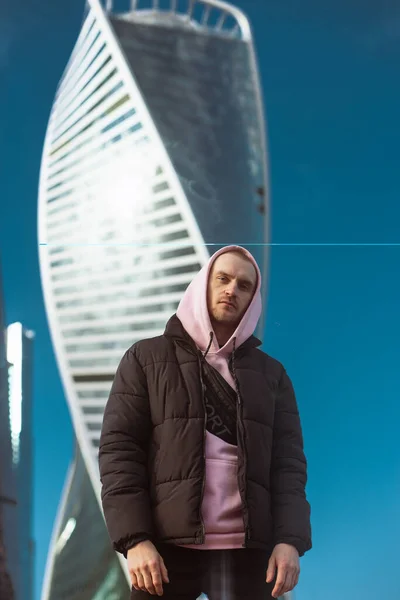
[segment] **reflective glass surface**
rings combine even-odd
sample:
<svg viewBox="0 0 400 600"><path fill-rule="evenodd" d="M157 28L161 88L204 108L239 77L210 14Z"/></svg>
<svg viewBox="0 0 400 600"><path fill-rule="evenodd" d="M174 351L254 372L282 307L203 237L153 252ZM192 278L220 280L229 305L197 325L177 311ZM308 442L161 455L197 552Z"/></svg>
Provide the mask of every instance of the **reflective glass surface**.
<svg viewBox="0 0 400 600"><path fill-rule="evenodd" d="M263 186L264 176L261 130L263 126L258 117L256 88L249 45L244 41L192 29L179 29L159 23L149 24L118 19L114 17L112 23L167 151L177 173L206 243L251 243L264 242L265 230L264 219L255 206L261 201L256 191ZM258 260L262 262L262 253L255 248L251 248Z"/></svg>
<svg viewBox="0 0 400 600"><path fill-rule="evenodd" d="M49 600L126 600L129 596L129 589L127 581L115 553L112 548L98 504L82 458L78 450L75 469L72 480L58 534L58 538L53 549L54 555L54 561L50 585Z"/></svg>

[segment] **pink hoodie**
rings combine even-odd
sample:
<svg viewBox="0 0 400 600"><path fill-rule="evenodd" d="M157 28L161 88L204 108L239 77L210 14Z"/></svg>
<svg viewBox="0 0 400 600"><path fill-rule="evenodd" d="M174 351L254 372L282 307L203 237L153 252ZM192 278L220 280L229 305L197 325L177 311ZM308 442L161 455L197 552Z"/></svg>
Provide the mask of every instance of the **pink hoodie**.
<svg viewBox="0 0 400 600"><path fill-rule="evenodd" d="M230 549L243 547L244 539L244 527L242 505L237 478L237 446L227 443L207 431L205 448L206 462L206 477L201 511L205 528L205 543L201 545L186 545L185 547L199 549ZM261 273L253 256L245 249L238 246L227 246L213 254L189 285L179 305L176 313L184 328L202 352L206 352L210 339L210 334L213 330L210 320L207 305L207 287L210 269L214 261L219 255L231 250L240 249L245 252L256 268L258 278L256 291L248 308L237 328L225 345L220 348L214 333L213 341L205 358L208 363L218 371L235 390L235 384L228 367L228 361L233 349L233 341L236 336L236 350L253 334L261 314L262 305L260 289L261 285Z"/></svg>

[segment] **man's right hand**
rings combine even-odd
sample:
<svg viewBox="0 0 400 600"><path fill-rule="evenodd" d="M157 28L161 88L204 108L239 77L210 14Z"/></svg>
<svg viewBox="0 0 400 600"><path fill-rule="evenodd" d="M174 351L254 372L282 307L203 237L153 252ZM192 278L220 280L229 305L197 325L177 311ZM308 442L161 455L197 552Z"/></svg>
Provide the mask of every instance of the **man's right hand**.
<svg viewBox="0 0 400 600"><path fill-rule="evenodd" d="M147 540L137 544L127 552L127 562L132 584L135 589L149 592L152 595L163 595L163 581L169 584L168 574L163 559L152 542Z"/></svg>

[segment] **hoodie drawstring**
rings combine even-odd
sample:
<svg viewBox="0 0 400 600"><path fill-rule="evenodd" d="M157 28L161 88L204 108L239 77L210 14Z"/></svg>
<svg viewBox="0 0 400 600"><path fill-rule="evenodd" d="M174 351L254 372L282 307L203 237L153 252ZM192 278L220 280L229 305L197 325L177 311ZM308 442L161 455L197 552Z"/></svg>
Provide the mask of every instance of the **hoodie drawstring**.
<svg viewBox="0 0 400 600"><path fill-rule="evenodd" d="M212 330L210 333L210 340L207 348L204 354L203 356L202 354L202 357L204 360L209 351L213 340L213 336L214 334Z"/></svg>

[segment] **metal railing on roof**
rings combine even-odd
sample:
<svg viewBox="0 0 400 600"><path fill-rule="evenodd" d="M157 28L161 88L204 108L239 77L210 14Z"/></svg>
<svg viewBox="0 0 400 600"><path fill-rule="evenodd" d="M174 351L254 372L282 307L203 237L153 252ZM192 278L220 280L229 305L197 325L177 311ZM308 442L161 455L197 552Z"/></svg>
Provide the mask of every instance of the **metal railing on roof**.
<svg viewBox="0 0 400 600"><path fill-rule="evenodd" d="M121 2L116 8L114 0L105 0L105 11L111 14L116 10L116 14L139 13L155 14L169 16L173 15L190 24L213 31L227 34L230 36L248 41L251 39L251 34L249 22L245 15L236 7L222 0L126 0L121 9Z"/></svg>

